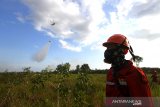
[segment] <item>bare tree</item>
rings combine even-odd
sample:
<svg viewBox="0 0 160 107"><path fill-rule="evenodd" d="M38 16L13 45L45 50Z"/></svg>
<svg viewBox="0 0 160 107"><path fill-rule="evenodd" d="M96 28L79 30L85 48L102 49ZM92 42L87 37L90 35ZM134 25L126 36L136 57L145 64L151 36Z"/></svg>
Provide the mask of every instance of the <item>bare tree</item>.
<svg viewBox="0 0 160 107"><path fill-rule="evenodd" d="M137 55L135 55L133 60L133 56L131 59L132 60L135 62L136 66L139 66L139 63L143 61L143 58Z"/></svg>

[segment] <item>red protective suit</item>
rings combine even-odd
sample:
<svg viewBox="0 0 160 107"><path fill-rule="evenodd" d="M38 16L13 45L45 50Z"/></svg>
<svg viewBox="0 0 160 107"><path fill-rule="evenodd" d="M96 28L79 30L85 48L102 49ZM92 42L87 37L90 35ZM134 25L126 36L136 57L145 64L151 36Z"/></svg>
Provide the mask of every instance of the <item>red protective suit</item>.
<svg viewBox="0 0 160 107"><path fill-rule="evenodd" d="M136 68L133 64L132 62L127 60L127 63L123 65L119 71L119 76L116 78L114 78L112 74L113 74L113 67L111 67L107 73L106 90L106 97L151 97L151 91L150 89L148 80L145 74L140 68ZM147 102L148 107L152 107L153 105L151 104L153 104L151 100L148 100ZM119 81L119 85L117 85L117 81Z"/></svg>
<svg viewBox="0 0 160 107"><path fill-rule="evenodd" d="M158 83L158 75L156 71L153 71L152 74L151 79L152 77L152 82Z"/></svg>

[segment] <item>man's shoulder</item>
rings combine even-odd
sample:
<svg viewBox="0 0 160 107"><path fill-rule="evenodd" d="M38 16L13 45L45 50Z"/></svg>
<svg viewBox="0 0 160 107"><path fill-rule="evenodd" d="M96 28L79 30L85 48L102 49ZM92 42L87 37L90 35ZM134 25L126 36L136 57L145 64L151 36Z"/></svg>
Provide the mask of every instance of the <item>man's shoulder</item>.
<svg viewBox="0 0 160 107"><path fill-rule="evenodd" d="M133 69L129 71L128 75L125 76L129 79L133 78L131 79L135 80L135 78L138 82L138 80L144 83L147 83L148 81L147 77L143 70L142 69L137 67L133 67Z"/></svg>
<svg viewBox="0 0 160 107"><path fill-rule="evenodd" d="M145 75L144 71L140 68L133 65L133 63L129 60L127 60L127 63L125 65L122 69L121 74L126 75L124 76L136 75L134 76L138 75L136 76L143 75L144 76Z"/></svg>

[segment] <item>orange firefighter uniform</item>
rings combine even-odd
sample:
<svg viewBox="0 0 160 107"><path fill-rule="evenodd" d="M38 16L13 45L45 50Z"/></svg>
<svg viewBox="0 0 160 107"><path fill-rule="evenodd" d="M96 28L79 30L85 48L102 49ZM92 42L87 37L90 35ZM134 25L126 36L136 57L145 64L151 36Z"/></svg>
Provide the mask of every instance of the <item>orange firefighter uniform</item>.
<svg viewBox="0 0 160 107"><path fill-rule="evenodd" d="M124 98L129 97L134 98L139 97L137 98L142 98L143 102L142 107L146 106L151 107L153 106L153 103L151 97L151 92L149 84L147 77L143 71L142 69L135 67L131 61L125 59L125 55L127 54L128 50L132 56L134 62L136 57L133 52L133 50L129 43L127 39L124 35L120 34L113 34L105 43L104 41L103 46L107 48L104 53L104 58L105 56L104 62L112 65L111 66L111 67L107 73L106 88L106 98L109 97L122 97Z"/></svg>
<svg viewBox="0 0 160 107"><path fill-rule="evenodd" d="M112 72L113 74L113 68L111 67L107 74L106 89L106 96L109 97L151 97L151 91L149 85L148 79L147 78L143 71L140 69L135 67L131 61L127 61L122 67L120 70L121 71L115 71L120 73L119 74L118 78L114 78Z"/></svg>
<svg viewBox="0 0 160 107"><path fill-rule="evenodd" d="M113 77L113 70L115 70L111 67L107 73L106 90L106 98L111 97L119 97L123 98L125 97L134 98L138 100L141 100L142 104L137 107L153 107L153 99L151 97L151 91L150 89L148 80L145 74L140 68L136 68L131 61L128 60L122 67L119 71L115 71L118 72L119 72L119 74L118 78ZM127 107L129 106L122 105L122 107ZM120 106L120 104L117 105Z"/></svg>

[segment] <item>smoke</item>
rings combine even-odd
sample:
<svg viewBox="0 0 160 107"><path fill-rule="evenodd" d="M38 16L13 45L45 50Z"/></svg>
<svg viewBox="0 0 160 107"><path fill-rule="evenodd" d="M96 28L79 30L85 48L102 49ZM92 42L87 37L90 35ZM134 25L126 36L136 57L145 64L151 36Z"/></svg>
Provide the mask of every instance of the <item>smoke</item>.
<svg viewBox="0 0 160 107"><path fill-rule="evenodd" d="M49 42L42 47L33 57L33 60L39 62L43 61L47 55L49 50L49 48L51 44L50 40Z"/></svg>

